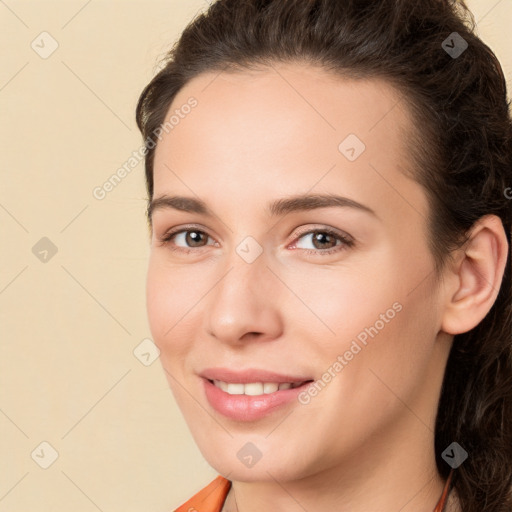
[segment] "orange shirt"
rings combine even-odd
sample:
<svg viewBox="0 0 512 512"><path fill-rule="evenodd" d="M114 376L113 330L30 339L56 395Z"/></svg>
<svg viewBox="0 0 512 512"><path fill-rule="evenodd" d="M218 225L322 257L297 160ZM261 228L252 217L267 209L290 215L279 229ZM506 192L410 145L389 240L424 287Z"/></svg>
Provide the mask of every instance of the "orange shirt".
<svg viewBox="0 0 512 512"><path fill-rule="evenodd" d="M218 477L196 494L184 504L177 508L174 512L220 512L224 504L227 495L231 487L231 481L219 475Z"/></svg>
<svg viewBox="0 0 512 512"><path fill-rule="evenodd" d="M231 481L219 475L218 477L196 494L184 504L177 508L174 512L220 512L224 504L227 495L231 487ZM439 501L433 512L443 512L450 489L450 484L453 470L451 470Z"/></svg>

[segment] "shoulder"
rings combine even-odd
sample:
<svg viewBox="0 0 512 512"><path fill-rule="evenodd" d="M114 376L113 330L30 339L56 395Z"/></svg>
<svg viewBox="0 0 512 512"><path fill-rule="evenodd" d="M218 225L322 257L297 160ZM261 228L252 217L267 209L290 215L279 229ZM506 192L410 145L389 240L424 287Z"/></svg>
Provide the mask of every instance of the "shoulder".
<svg viewBox="0 0 512 512"><path fill-rule="evenodd" d="M201 510L207 510L210 512L220 512L224 504L227 495L231 486L231 482L220 475L211 482L192 497L186 502L172 512L198 512Z"/></svg>

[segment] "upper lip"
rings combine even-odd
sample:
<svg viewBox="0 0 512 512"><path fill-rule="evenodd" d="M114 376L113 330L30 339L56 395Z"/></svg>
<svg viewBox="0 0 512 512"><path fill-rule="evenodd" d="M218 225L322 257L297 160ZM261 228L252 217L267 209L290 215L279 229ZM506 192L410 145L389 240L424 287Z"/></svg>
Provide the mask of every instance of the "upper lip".
<svg viewBox="0 0 512 512"><path fill-rule="evenodd" d="M270 383L301 383L312 379L311 377L286 374L280 374L270 371L258 369L249 369L242 371L237 371L226 368L207 368L198 374L202 377L209 380L217 380L229 383L253 383L257 382Z"/></svg>

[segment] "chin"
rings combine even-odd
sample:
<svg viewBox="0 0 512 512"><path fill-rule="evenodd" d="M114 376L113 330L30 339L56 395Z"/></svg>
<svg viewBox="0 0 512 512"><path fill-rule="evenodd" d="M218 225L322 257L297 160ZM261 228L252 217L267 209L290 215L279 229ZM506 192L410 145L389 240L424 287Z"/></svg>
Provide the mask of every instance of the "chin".
<svg viewBox="0 0 512 512"><path fill-rule="evenodd" d="M230 480L246 482L281 481L287 481L300 479L315 471L311 468L308 473L307 468L299 466L298 462L305 464L304 459L297 456L297 452L293 450L294 456L284 456L279 448L285 440L270 446L262 448L263 442L256 441L251 445L249 439L231 439L221 445L216 444L217 451L213 452L210 445L208 450L201 450L203 456L212 468L216 470L219 474ZM261 447L259 456L254 446Z"/></svg>

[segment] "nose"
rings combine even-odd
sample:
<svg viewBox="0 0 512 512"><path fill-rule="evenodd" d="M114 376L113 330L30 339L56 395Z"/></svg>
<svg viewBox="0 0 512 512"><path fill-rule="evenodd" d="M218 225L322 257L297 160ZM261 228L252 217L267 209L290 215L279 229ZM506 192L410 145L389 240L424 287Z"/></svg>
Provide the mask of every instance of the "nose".
<svg viewBox="0 0 512 512"><path fill-rule="evenodd" d="M233 346L245 344L250 341L274 340L280 336L283 326L283 318L282 313L279 309L279 298L283 292L282 285L267 266L267 262L262 253L253 263L248 263L236 254L230 261L229 267L224 273L209 294L209 299L205 314L206 329L209 336L219 341Z"/></svg>

